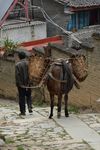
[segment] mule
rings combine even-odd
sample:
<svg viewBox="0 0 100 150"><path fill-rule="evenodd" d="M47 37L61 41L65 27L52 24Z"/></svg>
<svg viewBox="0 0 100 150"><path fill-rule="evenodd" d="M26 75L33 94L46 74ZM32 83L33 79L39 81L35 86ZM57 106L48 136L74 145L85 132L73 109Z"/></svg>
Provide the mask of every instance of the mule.
<svg viewBox="0 0 100 150"><path fill-rule="evenodd" d="M56 94L58 98L57 107L58 105L57 116L59 119L61 115L61 111L62 97L64 94L65 110L65 117L67 117L69 116L68 109L68 93L72 90L74 83L77 88L78 88L78 83L77 81L81 82L84 81L88 74L86 63L86 60L84 55L74 55L66 61L62 59L62 60L55 62L52 63L49 71L47 81L46 81L48 92L49 90L50 98L50 104L51 108L49 118L51 119L53 116L54 101L54 97Z"/></svg>

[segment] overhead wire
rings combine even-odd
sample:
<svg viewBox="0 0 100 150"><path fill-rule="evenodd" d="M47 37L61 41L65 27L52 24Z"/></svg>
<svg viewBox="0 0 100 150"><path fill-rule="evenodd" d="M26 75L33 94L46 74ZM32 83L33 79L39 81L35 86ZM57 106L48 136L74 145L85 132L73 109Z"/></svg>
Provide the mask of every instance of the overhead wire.
<svg viewBox="0 0 100 150"><path fill-rule="evenodd" d="M39 9L42 13L44 18L49 22L54 25L60 29L65 33L72 36L72 38L80 44L81 44L81 40L80 42L79 39L74 36L71 31L68 31L64 29L64 28L60 26L51 19L51 18L46 12L43 7L43 1L41 0L41 3L42 7L38 6L32 6L31 4L31 8Z"/></svg>
<svg viewBox="0 0 100 150"><path fill-rule="evenodd" d="M33 5L35 6L32 5L30 6L32 10L34 8L35 9L39 9L42 13L44 18L49 22L57 27L61 30L66 34L71 35L72 39L73 39L79 43L80 44L81 44L81 40L80 42L79 39L74 36L71 31L68 31L66 30L62 27L53 21L51 18L44 9L44 5L42 0L41 1L41 6L43 7L37 6ZM22 9L16 9L16 11L17 11Z"/></svg>
<svg viewBox="0 0 100 150"><path fill-rule="evenodd" d="M82 43L78 40L79 39L75 37L72 33L73 32L70 32L61 27L51 19L49 15L48 15L44 9L44 6L43 0L41 0L41 4L42 8L40 9L43 9L43 10L49 19L48 21L62 30L64 33L68 33L67 34L72 36L72 38L80 44ZM51 21L49 21L49 20L50 20Z"/></svg>
<svg viewBox="0 0 100 150"><path fill-rule="evenodd" d="M43 16L47 21L61 29L64 33L71 34L71 32L70 31L66 31L65 29L61 27L51 19L51 18L42 7L38 6L30 6L33 8L41 9L39 10L42 12Z"/></svg>
<svg viewBox="0 0 100 150"><path fill-rule="evenodd" d="M42 6L41 10L44 15L44 17L47 17L49 22L61 29L63 32L66 32L66 30L53 21L51 18L44 9L44 7L43 0L41 0L41 6ZM71 32L67 31L68 34L71 34L69 33Z"/></svg>

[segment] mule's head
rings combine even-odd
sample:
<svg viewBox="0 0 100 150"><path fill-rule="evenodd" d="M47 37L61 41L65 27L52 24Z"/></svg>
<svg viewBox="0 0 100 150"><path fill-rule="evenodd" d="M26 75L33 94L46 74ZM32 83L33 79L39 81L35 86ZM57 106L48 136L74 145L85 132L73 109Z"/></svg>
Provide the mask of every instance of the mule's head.
<svg viewBox="0 0 100 150"><path fill-rule="evenodd" d="M78 80L80 82L84 81L86 78L88 74L88 72L86 62L86 57L83 55L72 55L70 60L72 67L72 69L73 73Z"/></svg>

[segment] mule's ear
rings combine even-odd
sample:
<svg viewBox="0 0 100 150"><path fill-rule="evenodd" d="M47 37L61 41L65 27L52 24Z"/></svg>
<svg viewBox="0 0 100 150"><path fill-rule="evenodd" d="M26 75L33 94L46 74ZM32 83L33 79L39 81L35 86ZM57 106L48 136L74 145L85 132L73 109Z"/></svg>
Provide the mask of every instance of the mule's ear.
<svg viewBox="0 0 100 150"><path fill-rule="evenodd" d="M74 53L71 57L71 58L75 58L76 56Z"/></svg>
<svg viewBox="0 0 100 150"><path fill-rule="evenodd" d="M85 62L86 60L86 56L83 54L82 56L84 60Z"/></svg>
<svg viewBox="0 0 100 150"><path fill-rule="evenodd" d="M73 53L70 57L69 61L71 64L76 57Z"/></svg>
<svg viewBox="0 0 100 150"><path fill-rule="evenodd" d="M76 54L75 56L76 58L80 56L80 54Z"/></svg>

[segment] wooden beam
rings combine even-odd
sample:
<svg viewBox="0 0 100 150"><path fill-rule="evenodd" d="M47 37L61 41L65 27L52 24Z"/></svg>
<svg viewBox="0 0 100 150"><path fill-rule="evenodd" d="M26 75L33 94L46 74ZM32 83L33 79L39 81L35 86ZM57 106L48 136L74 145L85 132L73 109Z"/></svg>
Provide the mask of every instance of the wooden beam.
<svg viewBox="0 0 100 150"><path fill-rule="evenodd" d="M10 13L14 8L16 4L20 4L24 9L25 11L25 15L28 21L29 21L28 7L28 0L24 0L24 3L18 0L14 0L12 4L5 14L2 20L0 20L0 28L1 28L3 24L9 15Z"/></svg>

